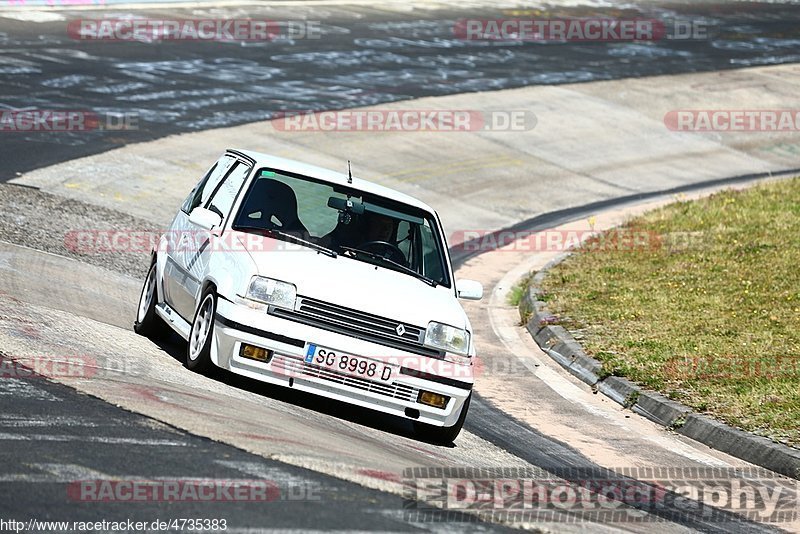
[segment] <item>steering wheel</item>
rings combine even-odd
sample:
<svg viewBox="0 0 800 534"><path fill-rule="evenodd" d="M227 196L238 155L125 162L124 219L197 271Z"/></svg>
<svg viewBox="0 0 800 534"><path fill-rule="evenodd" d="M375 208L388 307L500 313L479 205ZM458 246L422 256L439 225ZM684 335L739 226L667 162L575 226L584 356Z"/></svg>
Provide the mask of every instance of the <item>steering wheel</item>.
<svg viewBox="0 0 800 534"><path fill-rule="evenodd" d="M390 242L377 240L361 243L357 248L369 251L369 249L378 249L373 251L388 259L400 264L406 266L407 262L405 256L398 246Z"/></svg>

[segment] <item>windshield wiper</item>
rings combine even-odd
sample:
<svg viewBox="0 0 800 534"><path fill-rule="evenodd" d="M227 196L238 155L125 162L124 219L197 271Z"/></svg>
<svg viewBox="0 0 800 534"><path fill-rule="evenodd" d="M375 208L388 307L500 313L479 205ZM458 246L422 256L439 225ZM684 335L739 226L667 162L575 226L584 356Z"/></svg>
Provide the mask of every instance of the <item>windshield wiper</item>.
<svg viewBox="0 0 800 534"><path fill-rule="evenodd" d="M338 256L337 252L318 244L298 237L292 234L276 229L245 225L234 225L231 229L238 230L249 231L247 230L262 232L275 236L275 235L298 244L312 248L319 252L334 258Z"/></svg>
<svg viewBox="0 0 800 534"><path fill-rule="evenodd" d="M348 246L339 246L340 249L357 254L363 254L371 258L388 263L400 271L413 276L418 279L426 283L432 287L436 287L437 283L436 281L423 275L412 269L390 259L382 256L376 253Z"/></svg>

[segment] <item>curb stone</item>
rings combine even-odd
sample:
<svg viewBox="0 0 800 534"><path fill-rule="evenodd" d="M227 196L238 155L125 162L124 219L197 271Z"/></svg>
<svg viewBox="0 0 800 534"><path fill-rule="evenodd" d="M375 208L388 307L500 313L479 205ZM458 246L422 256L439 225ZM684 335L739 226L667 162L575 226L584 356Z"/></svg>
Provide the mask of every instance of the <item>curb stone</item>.
<svg viewBox="0 0 800 534"><path fill-rule="evenodd" d="M568 257L570 253L565 253L546 264L533 278L518 307L522 317L529 316L525 327L542 350L573 375L623 406L648 419L717 450L800 481L800 450L773 441L732 427L709 417L692 412L691 408L653 391L645 390L623 377L603 376L601 363L585 353L580 345L566 329L555 323L558 319L548 312L546 302L542 301L541 283L548 271Z"/></svg>

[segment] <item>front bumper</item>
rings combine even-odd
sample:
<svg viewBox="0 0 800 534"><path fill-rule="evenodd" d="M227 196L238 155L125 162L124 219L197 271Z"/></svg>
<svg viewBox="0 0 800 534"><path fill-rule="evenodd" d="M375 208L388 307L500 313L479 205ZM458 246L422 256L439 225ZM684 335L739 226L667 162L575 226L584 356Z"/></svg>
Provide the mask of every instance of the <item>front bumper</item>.
<svg viewBox="0 0 800 534"><path fill-rule="evenodd" d="M211 355L214 363L235 373L266 382L304 391L397 416L437 426L451 426L456 423L463 404L471 392L473 379L472 367L449 363L443 366L425 364L442 364L429 358L345 335L266 314L263 310L254 309L219 298L215 328L215 345ZM387 384L343 373L304 361L309 343L337 350L353 356L392 362L395 369L392 382ZM269 361L263 362L239 356L242 342L272 351ZM418 403L420 389L448 396L449 400L443 409ZM402 362L423 363L418 368Z"/></svg>

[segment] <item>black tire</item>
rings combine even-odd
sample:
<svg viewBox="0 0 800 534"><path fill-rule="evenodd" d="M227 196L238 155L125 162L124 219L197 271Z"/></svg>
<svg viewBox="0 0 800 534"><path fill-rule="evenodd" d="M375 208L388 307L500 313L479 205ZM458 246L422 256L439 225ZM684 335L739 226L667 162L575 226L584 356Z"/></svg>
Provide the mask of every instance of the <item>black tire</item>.
<svg viewBox="0 0 800 534"><path fill-rule="evenodd" d="M210 370L214 365L211 359L211 348L213 340L215 316L217 304L216 292L214 286L209 286L203 293L193 319L188 342L185 363L185 367L191 370L202 374Z"/></svg>
<svg viewBox="0 0 800 534"><path fill-rule="evenodd" d="M155 255L144 281L137 309L137 315L134 325L134 331L138 334L153 339L162 339L168 336L172 329L158 315L155 310L157 300L156 261Z"/></svg>
<svg viewBox="0 0 800 534"><path fill-rule="evenodd" d="M458 419L454 425L449 427L439 427L415 421L413 424L416 436L421 439L428 442L439 444L451 444L459 434L463 427L468 412L471 399L471 392L464 403Z"/></svg>

